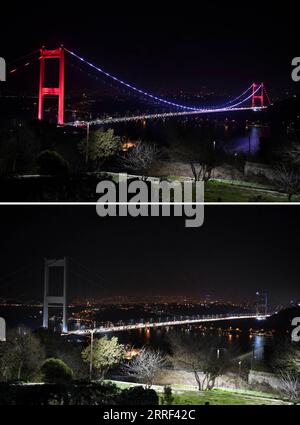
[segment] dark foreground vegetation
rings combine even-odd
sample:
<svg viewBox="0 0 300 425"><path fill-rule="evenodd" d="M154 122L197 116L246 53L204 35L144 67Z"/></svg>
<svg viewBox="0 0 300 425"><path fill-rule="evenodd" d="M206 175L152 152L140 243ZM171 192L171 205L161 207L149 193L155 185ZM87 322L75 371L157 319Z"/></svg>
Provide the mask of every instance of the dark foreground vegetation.
<svg viewBox="0 0 300 425"><path fill-rule="evenodd" d="M243 117L229 120L225 117L214 119L199 118L192 122L180 122L169 120L160 125L148 125L142 130L138 125L109 128L91 127L88 134L86 128L60 127L46 122L15 120L0 121L0 200L8 201L96 201L95 191L97 182L106 176L98 174L105 172L125 172L146 179L151 176L163 179L185 178L189 177L196 181L200 180L206 183L205 200L215 202L266 202L299 200L300 192L300 142L299 99L294 99L284 102L280 102L264 113L250 115L250 122ZM251 139L249 138L249 152L236 152L231 150L226 134L230 129L242 133L248 126L260 126L268 128L268 135L260 138L258 152L251 152ZM216 181L215 175L224 177L226 181ZM173 172L164 174L170 164Z"/></svg>
<svg viewBox="0 0 300 425"><path fill-rule="evenodd" d="M105 383L73 382L68 384L16 384L0 383L0 405L30 405L34 406L43 405L133 405L158 405L158 397L155 391L151 389L145 389L141 386L124 389L120 389L115 384Z"/></svg>

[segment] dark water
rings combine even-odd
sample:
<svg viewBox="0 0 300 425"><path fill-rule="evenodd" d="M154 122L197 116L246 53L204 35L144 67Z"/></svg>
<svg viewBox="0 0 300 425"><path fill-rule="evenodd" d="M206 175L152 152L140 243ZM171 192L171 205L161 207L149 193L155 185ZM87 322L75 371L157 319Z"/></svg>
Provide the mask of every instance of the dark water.
<svg viewBox="0 0 300 425"><path fill-rule="evenodd" d="M132 140L148 140L154 142L159 145L165 145L169 146L200 141L207 141L233 155L254 155L258 153L260 145L260 139L265 138L269 136L269 129L264 121L264 117L253 112L245 112L237 115L236 113L228 113L228 116L213 115L205 117L201 116L185 117L175 117L164 120L160 119L141 122L136 122L117 124L114 125L115 131L120 135L128 138Z"/></svg>
<svg viewBox="0 0 300 425"><path fill-rule="evenodd" d="M266 138L269 134L269 127L250 127L245 129L244 133L238 134L237 135L233 133L230 137L232 139L228 143L227 150L232 153L242 154L247 155L247 154L254 155L258 153L260 146L260 142L261 138Z"/></svg>
<svg viewBox="0 0 300 425"><path fill-rule="evenodd" d="M274 337L250 334L250 329L258 331L263 329L265 323L252 319L246 320L238 320L230 322L215 323L209 324L198 324L179 326L174 326L133 330L123 332L107 333L107 337L117 336L120 343L137 348L147 345L168 352L170 347L169 340L174 334L179 334L198 338L204 342L204 340L213 336L217 346L221 349L225 349L232 348L241 355L248 353L248 361L263 362L265 359L266 350L274 344ZM12 306L10 307L0 307L0 317L4 317L8 328L12 328L23 325L32 329L38 329L42 324L42 307L23 306L16 307Z"/></svg>
<svg viewBox="0 0 300 425"><path fill-rule="evenodd" d="M136 348L140 348L145 345L168 352L170 346L169 342L173 335L177 334L194 337L204 341L213 337L214 343L221 349L231 349L240 355L248 354L249 362L251 358L256 362L264 362L267 349L273 346L274 338L269 336L258 335L250 334L248 330L244 329L239 332L235 331L236 327L235 324L232 332L228 333L223 331L219 332L214 328L204 331L203 327L196 325L184 326L178 326L152 329L154 328L134 330L123 332L114 333L113 335L118 337L119 342ZM108 333L108 337L112 335Z"/></svg>

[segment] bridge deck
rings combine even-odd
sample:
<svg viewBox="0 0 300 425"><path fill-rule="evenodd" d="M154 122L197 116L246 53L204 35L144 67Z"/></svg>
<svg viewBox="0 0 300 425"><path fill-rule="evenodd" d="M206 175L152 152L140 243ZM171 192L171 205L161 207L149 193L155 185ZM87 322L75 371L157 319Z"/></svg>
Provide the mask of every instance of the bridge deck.
<svg viewBox="0 0 300 425"><path fill-rule="evenodd" d="M101 327L93 329L93 332L98 333L118 332L138 329L142 329L162 327L181 325L193 324L200 323L222 321L228 321L242 319L251 319L264 320L271 315L265 315L249 314L247 315L242 315L220 316L213 316L205 318L193 319L179 320L163 322L145 323L138 323L130 325L125 325L106 327ZM83 335L87 335L91 333L92 329L85 329L81 330L77 330L68 332L68 334Z"/></svg>
<svg viewBox="0 0 300 425"><path fill-rule="evenodd" d="M101 125L118 123L134 121L141 121L153 119L164 119L172 117L180 116L184 116L204 114L208 114L225 112L240 111L246 111L250 110L255 111L260 111L268 108L266 107L239 107L235 108L223 108L215 109L217 108L208 109L204 109L193 111L175 112L155 114L148 114L131 116L123 117L109 117L88 121L78 121L70 122L63 124L66 126L70 126L81 127L89 125Z"/></svg>

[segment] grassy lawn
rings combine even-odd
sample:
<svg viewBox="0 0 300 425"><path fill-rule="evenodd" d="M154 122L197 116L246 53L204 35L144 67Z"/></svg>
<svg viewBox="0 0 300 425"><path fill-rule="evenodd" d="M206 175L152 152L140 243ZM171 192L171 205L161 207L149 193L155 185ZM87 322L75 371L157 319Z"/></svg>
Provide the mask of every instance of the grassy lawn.
<svg viewBox="0 0 300 425"><path fill-rule="evenodd" d="M208 402L211 405L270 405L283 404L283 401L273 398L268 398L251 395L216 389L212 390L201 393L194 391L183 391L179 393L174 394L174 405L203 405Z"/></svg>
<svg viewBox="0 0 300 425"><path fill-rule="evenodd" d="M242 181L230 181L218 179L219 180L211 180L205 184L205 202L271 202L288 202L287 195L277 192L273 187L257 183ZM181 176L170 175L166 177L170 181L183 181L187 180L187 177ZM118 182L118 174L110 173L106 173L112 175L113 181ZM293 202L300 202L300 197L295 195L292 199Z"/></svg>
<svg viewBox="0 0 300 425"><path fill-rule="evenodd" d="M189 387L182 385L172 385L173 394L174 400L173 405L205 405L205 403L209 403L211 405L274 405L287 404L280 399L275 395L251 390L215 389L208 391L200 392L196 390L193 390ZM110 381L118 386L119 388L123 389L142 384L136 384L118 381ZM152 388L158 393L160 400L160 404L163 404L163 387L155 385Z"/></svg>
<svg viewBox="0 0 300 425"><path fill-rule="evenodd" d="M232 182L218 181L208 181L205 186L205 201L208 202L287 202L287 196L281 193L269 191L269 190L251 186L241 185ZM295 197L293 200L298 203L299 197Z"/></svg>
<svg viewBox="0 0 300 425"><path fill-rule="evenodd" d="M289 202L286 194L277 192L272 186L264 185L253 182L234 180L233 181L221 179L214 180L211 180L205 184L205 202L279 202ZM166 177L170 181L186 181L188 177L171 175ZM300 196L293 196L292 201L295 202L300 202Z"/></svg>

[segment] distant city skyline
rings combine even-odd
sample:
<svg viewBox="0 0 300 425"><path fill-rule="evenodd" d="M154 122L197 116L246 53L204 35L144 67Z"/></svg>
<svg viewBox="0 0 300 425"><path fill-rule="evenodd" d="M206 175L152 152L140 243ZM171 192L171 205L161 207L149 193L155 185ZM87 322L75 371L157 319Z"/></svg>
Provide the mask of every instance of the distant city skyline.
<svg viewBox="0 0 300 425"><path fill-rule="evenodd" d="M270 304L287 303L292 299L299 300L298 249L299 232L297 207L244 207L240 206L206 207L204 226L198 229L185 229L180 218L114 218L100 219L96 214L94 207L41 206L37 207L4 207L1 212L1 234L6 243L0 261L0 297L14 296L23 299L42 299L43 287L43 257L60 258L67 255L70 259L70 295L88 299L121 296L149 297L153 296L194 297L198 299L209 293L212 298L243 302L254 299L257 290L270 292Z"/></svg>

